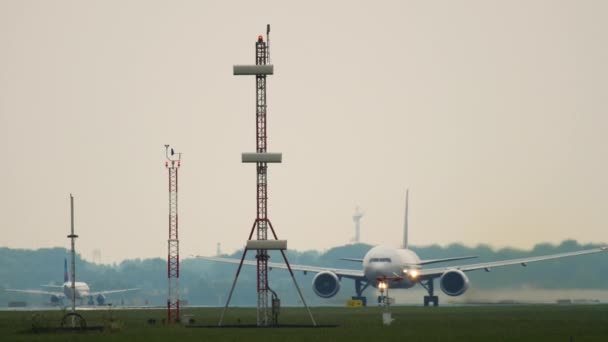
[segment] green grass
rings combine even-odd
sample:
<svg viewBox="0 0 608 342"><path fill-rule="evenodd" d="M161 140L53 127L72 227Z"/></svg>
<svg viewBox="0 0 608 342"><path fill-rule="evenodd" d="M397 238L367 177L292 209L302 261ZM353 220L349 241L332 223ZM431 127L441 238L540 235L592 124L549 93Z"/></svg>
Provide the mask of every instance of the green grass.
<svg viewBox="0 0 608 342"><path fill-rule="evenodd" d="M245 328L187 328L180 326L166 326L159 323L165 315L165 310L141 310L81 311L89 325L108 325L111 318L119 324L119 329L100 332L74 333L31 333L31 327L34 322L39 325L57 325L63 313L59 311L49 311L33 312L29 311L0 312L0 341L147 341L288 341L375 341L379 339L393 341L608 341L608 305L532 305L528 306L473 306L428 308L420 307L393 307L391 311L395 320L390 327L381 326L381 308L373 307L360 309L338 308L312 308L318 324L339 326L334 328L269 328L265 329ZM182 313L194 315L195 325L216 325L221 309L211 308L184 309ZM225 317L225 325L255 323L255 309L230 308ZM306 310L301 308L282 308L280 322L287 324L310 324ZM156 325L146 323L151 317L158 321Z"/></svg>

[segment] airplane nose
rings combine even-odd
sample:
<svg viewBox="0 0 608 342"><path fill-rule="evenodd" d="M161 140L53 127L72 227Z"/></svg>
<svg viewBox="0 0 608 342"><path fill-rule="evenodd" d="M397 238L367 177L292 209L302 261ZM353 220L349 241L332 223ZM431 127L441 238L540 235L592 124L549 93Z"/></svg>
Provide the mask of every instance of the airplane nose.
<svg viewBox="0 0 608 342"><path fill-rule="evenodd" d="M376 264L369 264L367 267L367 269L371 272L377 271L378 269L378 265Z"/></svg>
<svg viewBox="0 0 608 342"><path fill-rule="evenodd" d="M366 277L370 280L374 280L381 276L381 267L378 266L380 265L374 264L370 264L366 267L365 271Z"/></svg>

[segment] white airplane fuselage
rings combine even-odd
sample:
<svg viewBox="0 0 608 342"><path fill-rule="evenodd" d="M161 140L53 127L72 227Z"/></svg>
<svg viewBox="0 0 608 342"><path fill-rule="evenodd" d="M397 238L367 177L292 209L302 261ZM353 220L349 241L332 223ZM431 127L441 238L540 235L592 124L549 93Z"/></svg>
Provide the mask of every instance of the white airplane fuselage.
<svg viewBox="0 0 608 342"><path fill-rule="evenodd" d="M90 289L87 283L83 282L75 282L75 298L78 299L88 298L90 294ZM67 299L71 299L72 297L72 283L68 281L63 284L63 291Z"/></svg>
<svg viewBox="0 0 608 342"><path fill-rule="evenodd" d="M369 250L365 255L363 259L363 267L364 275L369 284L376 288L379 281L388 281L390 288L411 288L416 284L415 275L419 268L420 258L412 251L408 249L397 249L385 246L376 246Z"/></svg>

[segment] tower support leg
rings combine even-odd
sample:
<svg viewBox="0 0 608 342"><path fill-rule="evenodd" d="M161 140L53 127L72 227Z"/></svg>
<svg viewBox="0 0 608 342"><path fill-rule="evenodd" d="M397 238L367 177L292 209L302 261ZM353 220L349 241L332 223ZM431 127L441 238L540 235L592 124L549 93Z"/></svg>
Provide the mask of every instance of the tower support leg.
<svg viewBox="0 0 608 342"><path fill-rule="evenodd" d="M290 273L292 279L301 300L306 309L313 324L313 326L317 326L317 324L314 318L310 309L305 300L297 282L294 274L289 263L284 250L281 250L281 253ZM272 233L275 239L278 240L278 237L270 221L268 221Z"/></svg>
<svg viewBox="0 0 608 342"><path fill-rule="evenodd" d="M235 277L232 284L231 289L228 296L224 307L222 311L218 325L218 326L222 326L223 322L224 315L228 307L232 297L238 278L243 265L244 260L246 256L248 250L249 249L245 248L240 262L236 272ZM248 240L250 240L253 234L257 221L254 221Z"/></svg>

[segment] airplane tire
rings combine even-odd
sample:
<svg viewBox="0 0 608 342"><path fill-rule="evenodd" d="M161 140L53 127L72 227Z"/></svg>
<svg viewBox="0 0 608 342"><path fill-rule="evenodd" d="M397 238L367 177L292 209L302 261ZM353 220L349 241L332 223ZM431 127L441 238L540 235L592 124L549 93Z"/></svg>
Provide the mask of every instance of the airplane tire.
<svg viewBox="0 0 608 342"><path fill-rule="evenodd" d="M429 306L430 303L433 303L433 306L437 307L439 303L438 296L424 296L424 305L425 307Z"/></svg>

